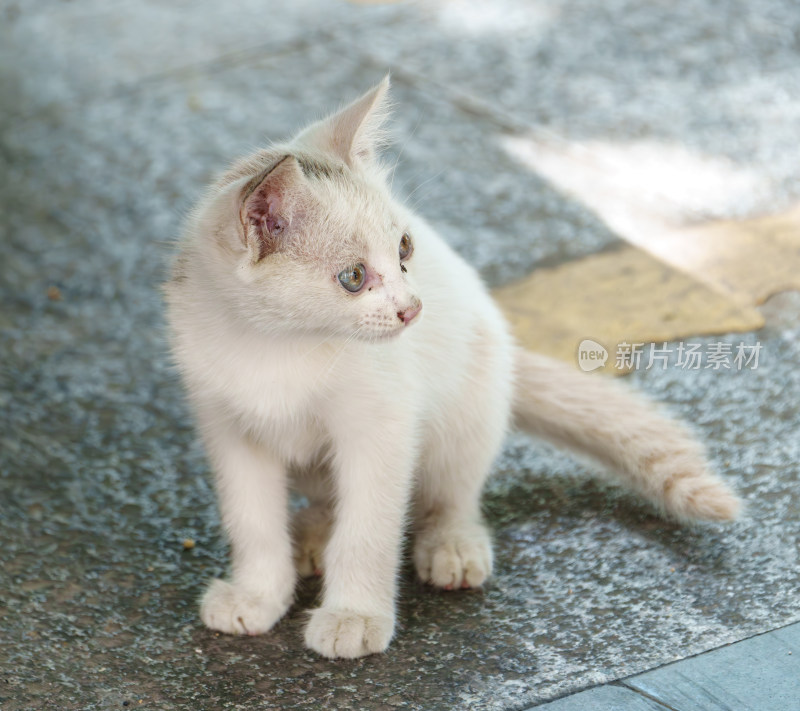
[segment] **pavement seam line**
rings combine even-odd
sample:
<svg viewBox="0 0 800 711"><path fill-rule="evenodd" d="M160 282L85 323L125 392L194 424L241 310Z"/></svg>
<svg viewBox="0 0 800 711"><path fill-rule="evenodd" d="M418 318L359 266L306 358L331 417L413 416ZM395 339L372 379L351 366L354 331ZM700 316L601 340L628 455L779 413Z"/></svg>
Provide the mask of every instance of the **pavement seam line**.
<svg viewBox="0 0 800 711"><path fill-rule="evenodd" d="M634 674L620 679L615 682L652 699L650 695L636 687L630 685L630 682L641 676L672 666L693 660L703 656L711 654L766 635L772 634L796 625L800 624L800 618L796 620L772 629L729 642L713 648L696 653ZM683 711L680 709L675 709L668 707L673 711ZM655 700L664 705L664 702L654 698Z"/></svg>
<svg viewBox="0 0 800 711"><path fill-rule="evenodd" d="M655 703L669 711L684 711L666 703L665 702L638 688L632 687L623 680L618 682L619 686L627 689Z"/></svg>

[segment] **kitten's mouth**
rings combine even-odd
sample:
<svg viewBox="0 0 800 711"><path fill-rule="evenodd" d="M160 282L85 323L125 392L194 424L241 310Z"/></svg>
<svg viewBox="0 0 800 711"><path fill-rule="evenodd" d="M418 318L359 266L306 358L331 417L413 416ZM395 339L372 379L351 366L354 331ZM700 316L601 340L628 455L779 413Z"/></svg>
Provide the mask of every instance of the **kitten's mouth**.
<svg viewBox="0 0 800 711"><path fill-rule="evenodd" d="M420 309L416 309L411 317L403 321L402 325L392 326L385 322L376 324L364 324L358 335L358 339L372 342L378 342L389 341L399 338L412 324L412 318L415 325L418 320L417 315ZM380 330L374 329L375 325L379 327L384 326Z"/></svg>

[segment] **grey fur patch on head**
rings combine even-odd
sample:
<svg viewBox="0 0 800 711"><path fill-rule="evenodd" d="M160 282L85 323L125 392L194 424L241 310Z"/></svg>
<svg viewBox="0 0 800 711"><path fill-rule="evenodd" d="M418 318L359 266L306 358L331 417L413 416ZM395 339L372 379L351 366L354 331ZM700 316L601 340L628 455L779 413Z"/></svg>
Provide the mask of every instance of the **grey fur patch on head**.
<svg viewBox="0 0 800 711"><path fill-rule="evenodd" d="M339 165L335 165L302 155L296 155L295 157L303 172L306 177L318 179L329 179L344 173L344 168Z"/></svg>

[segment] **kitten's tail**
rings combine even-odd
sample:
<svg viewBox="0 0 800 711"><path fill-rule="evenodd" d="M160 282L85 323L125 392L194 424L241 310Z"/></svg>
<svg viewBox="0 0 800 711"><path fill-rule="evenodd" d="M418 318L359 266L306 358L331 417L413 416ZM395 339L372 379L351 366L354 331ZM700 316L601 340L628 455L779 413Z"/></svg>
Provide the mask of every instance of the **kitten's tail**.
<svg viewBox="0 0 800 711"><path fill-rule="evenodd" d="M602 378L583 375L569 366L543 356L517 349L515 356L516 380L514 407L515 424L519 429L597 460L615 473L622 481L670 515L682 519L732 520L740 510L740 500L726 484L710 471L701 447L681 425L657 413L651 404L627 391L625 387Z"/></svg>

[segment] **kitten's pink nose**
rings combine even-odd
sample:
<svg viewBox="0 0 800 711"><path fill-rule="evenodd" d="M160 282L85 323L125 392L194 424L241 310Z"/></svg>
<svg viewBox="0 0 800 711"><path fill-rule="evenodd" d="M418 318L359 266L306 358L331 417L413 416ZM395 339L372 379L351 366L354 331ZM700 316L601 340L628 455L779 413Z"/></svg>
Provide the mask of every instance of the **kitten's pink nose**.
<svg viewBox="0 0 800 711"><path fill-rule="evenodd" d="M397 317L407 325L421 312L422 306L422 302L417 302L417 304L403 311L397 311Z"/></svg>

